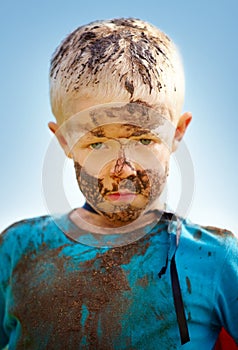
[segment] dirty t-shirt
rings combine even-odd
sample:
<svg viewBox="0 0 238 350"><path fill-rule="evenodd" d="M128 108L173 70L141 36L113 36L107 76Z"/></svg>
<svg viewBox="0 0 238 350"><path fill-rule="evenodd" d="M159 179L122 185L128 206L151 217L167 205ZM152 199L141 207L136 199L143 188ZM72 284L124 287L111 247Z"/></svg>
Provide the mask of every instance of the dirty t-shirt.
<svg viewBox="0 0 238 350"><path fill-rule="evenodd" d="M176 261L186 317L191 341L181 346L179 330L174 305L169 268L163 270L168 255L168 266L177 246L175 232L168 233L168 221L162 218L155 227L145 229L146 234L138 240L125 246L108 248L93 247L75 241L63 233L50 215L19 222L8 228L0 237L0 350L7 344L10 349L99 349L103 350L116 349L164 349L212 349L222 325L226 328L238 344L238 246L237 239L228 231L202 227L183 221L180 241L176 253ZM69 220L68 214L61 219Z"/></svg>

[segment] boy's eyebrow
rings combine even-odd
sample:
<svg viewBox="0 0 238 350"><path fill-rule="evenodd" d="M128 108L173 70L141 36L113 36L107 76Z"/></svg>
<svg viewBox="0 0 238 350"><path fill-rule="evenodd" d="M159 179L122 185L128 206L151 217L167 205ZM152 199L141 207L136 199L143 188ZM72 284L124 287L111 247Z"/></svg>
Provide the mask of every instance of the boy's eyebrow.
<svg viewBox="0 0 238 350"><path fill-rule="evenodd" d="M129 136L128 134L129 139L131 137L138 137L138 136L151 134L150 130L146 129L142 130L137 130L133 131ZM91 132L92 135L97 138L108 139L108 136L110 139L110 136L109 135L105 135L103 132L99 131L97 132Z"/></svg>
<svg viewBox="0 0 238 350"><path fill-rule="evenodd" d="M98 130L91 130L90 132L93 136L101 138L99 137L105 137L105 133L103 129L100 127L98 128L96 129Z"/></svg>
<svg viewBox="0 0 238 350"><path fill-rule="evenodd" d="M136 127L132 132L131 129L128 138L129 137L134 137L143 135L148 134L149 134L152 132L148 129L143 129ZM108 133L101 127L99 127L95 130L91 130L90 133L95 137L100 138L104 138L109 136L105 135ZM126 125L124 126L129 126L131 128L131 125L124 124ZM129 131L128 128L127 131Z"/></svg>
<svg viewBox="0 0 238 350"><path fill-rule="evenodd" d="M141 129L143 130L139 129L141 130L136 130L133 132L132 133L130 136L142 136L140 135L150 134L151 133L150 130L146 129Z"/></svg>

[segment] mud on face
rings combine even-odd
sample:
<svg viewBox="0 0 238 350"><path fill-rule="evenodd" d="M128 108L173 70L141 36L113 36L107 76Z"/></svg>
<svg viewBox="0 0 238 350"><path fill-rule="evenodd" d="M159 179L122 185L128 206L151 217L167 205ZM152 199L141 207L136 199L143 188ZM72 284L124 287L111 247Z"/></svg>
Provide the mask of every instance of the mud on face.
<svg viewBox="0 0 238 350"><path fill-rule="evenodd" d="M138 218L148 205L152 203L161 193L163 189L167 175L165 173L161 177L161 172L155 169L137 170L135 175L131 175L126 178L112 177L110 183L106 183L105 178L98 178L91 175L76 161L74 163L78 185L86 200L95 210L106 218L111 221L128 222L128 223ZM111 192L116 192L123 189L132 190L136 192L137 195L141 195L144 200L142 205L140 207L133 205L133 202L125 204L116 204L112 206L105 205L106 203L105 195Z"/></svg>

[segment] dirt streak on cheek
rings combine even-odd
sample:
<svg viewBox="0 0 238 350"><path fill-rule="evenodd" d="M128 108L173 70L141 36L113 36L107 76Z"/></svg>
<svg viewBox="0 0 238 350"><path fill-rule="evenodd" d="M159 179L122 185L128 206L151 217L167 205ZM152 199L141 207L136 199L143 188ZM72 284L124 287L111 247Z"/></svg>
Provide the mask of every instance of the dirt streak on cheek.
<svg viewBox="0 0 238 350"><path fill-rule="evenodd" d="M79 163L75 162L76 175L79 186L87 201L102 215L109 221L120 222L124 223L132 221L138 218L139 216L149 203L152 203L155 199L159 197L163 189L166 179L165 174L161 171L152 169L138 170L136 175L130 176L122 180L120 177L111 179L98 179L88 174ZM142 195L144 200L139 208L130 203L127 205L116 205L115 211L104 209L102 205L106 202L105 195L113 191L117 191L120 189L125 189L134 191L138 194Z"/></svg>
<svg viewBox="0 0 238 350"><path fill-rule="evenodd" d="M117 191L122 180L118 176L118 178L111 179L110 188L106 188L104 182L104 178L96 178L88 174L87 173L78 162L75 162L75 166L76 176L78 183L82 191L86 197L88 196L98 200L103 200L102 196L111 191ZM123 186L128 188L133 187L133 191L135 188L137 192L143 194L148 197L151 190L154 194L159 191L160 186L164 183L166 177L163 173L162 176L158 171L150 169L145 170L138 170L136 176L130 176L122 181L128 186Z"/></svg>

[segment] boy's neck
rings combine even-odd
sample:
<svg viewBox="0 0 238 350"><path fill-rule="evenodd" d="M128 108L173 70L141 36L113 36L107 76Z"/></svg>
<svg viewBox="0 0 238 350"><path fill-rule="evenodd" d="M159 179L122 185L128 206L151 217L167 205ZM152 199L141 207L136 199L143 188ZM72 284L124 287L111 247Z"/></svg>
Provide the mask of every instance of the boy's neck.
<svg viewBox="0 0 238 350"><path fill-rule="evenodd" d="M88 230L90 225L91 233L105 233L102 229L109 228L118 228L123 233L127 232L128 228L129 227L133 226L133 229L141 228L154 222L159 220L160 213L164 211L164 207L158 202L154 203L145 213L141 214L139 218L132 223L114 222L109 221L108 219L98 213L86 202L83 207L73 210L69 215L70 220L77 226L83 229Z"/></svg>

